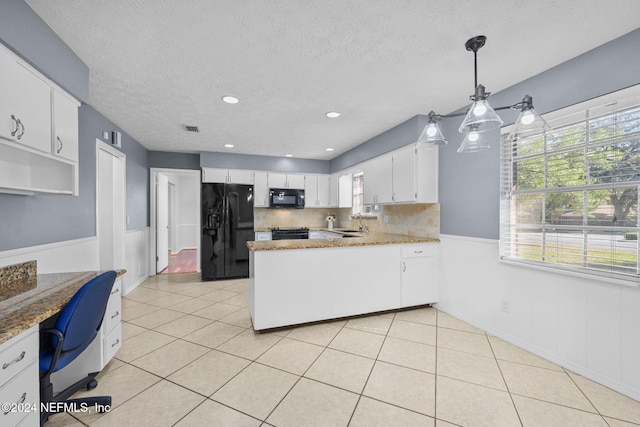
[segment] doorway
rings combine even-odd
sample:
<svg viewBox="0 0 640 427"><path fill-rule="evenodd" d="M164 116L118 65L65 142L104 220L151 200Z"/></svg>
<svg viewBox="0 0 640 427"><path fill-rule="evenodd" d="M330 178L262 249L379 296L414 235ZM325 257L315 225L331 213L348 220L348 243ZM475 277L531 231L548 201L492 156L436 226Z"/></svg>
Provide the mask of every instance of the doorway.
<svg viewBox="0 0 640 427"><path fill-rule="evenodd" d="M151 168L151 243L150 275L192 272L200 272L199 258L200 244L200 171Z"/></svg>

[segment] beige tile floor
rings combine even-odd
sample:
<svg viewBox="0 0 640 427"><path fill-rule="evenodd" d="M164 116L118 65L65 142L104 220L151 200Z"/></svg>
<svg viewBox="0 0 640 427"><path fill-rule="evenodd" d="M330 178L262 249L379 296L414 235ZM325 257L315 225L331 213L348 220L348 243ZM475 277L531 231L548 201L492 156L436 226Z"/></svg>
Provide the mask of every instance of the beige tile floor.
<svg viewBox="0 0 640 427"><path fill-rule="evenodd" d="M78 395L110 394L114 404L109 414L84 413L54 415L46 426L285 426L492 426L607 426L616 427L640 425L640 403L505 342L434 308L423 308L284 329L258 334L253 331L248 309L248 280L201 282L196 274L153 276L123 299L123 346L100 375L98 388Z"/></svg>

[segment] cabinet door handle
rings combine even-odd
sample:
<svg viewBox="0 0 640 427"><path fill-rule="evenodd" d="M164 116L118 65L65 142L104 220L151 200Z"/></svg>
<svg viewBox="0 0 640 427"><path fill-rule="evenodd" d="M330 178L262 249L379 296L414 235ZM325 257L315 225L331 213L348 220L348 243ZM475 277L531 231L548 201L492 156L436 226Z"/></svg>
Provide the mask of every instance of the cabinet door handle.
<svg viewBox="0 0 640 427"><path fill-rule="evenodd" d="M27 394L28 393L24 392L21 397L15 404L15 405L19 405L25 402L26 400ZM8 410L3 412L4 415L8 415L11 411L11 409ZM9 408L13 408L15 406L8 404ZM3 407L5 406L4 404Z"/></svg>
<svg viewBox="0 0 640 427"><path fill-rule="evenodd" d="M111 319L113 319L119 315L120 314L119 311L115 311L117 312L112 316L111 315Z"/></svg>
<svg viewBox="0 0 640 427"><path fill-rule="evenodd" d="M118 293L120 290L121 289L117 288L111 292L111 295Z"/></svg>
<svg viewBox="0 0 640 427"><path fill-rule="evenodd" d="M406 262L403 261L403 272L406 272Z"/></svg>
<svg viewBox="0 0 640 427"><path fill-rule="evenodd" d="M424 252L421 250L417 250L413 252L416 254L420 254Z"/></svg>
<svg viewBox="0 0 640 427"><path fill-rule="evenodd" d="M11 136L15 136L19 129L19 123L15 116L13 115L11 115L12 123L12 129ZM15 128L14 130L13 125L15 122Z"/></svg>
<svg viewBox="0 0 640 427"><path fill-rule="evenodd" d="M17 119L17 122L19 126L20 126L22 130L20 134L17 137L18 140L20 140L24 134L25 132L25 127L23 123L22 123L20 119Z"/></svg>
<svg viewBox="0 0 640 427"><path fill-rule="evenodd" d="M59 154L63 148L63 144L62 140L58 137L56 137L56 139L59 143L59 148L57 148L56 153Z"/></svg>
<svg viewBox="0 0 640 427"><path fill-rule="evenodd" d="M117 341L116 342L112 344L112 348L113 347L119 344L120 342L119 338L115 340Z"/></svg>
<svg viewBox="0 0 640 427"><path fill-rule="evenodd" d="M22 352L17 358L10 362L4 363L2 368L3 370L6 369L14 364L19 362L25 358L26 353L27 352L23 351Z"/></svg>

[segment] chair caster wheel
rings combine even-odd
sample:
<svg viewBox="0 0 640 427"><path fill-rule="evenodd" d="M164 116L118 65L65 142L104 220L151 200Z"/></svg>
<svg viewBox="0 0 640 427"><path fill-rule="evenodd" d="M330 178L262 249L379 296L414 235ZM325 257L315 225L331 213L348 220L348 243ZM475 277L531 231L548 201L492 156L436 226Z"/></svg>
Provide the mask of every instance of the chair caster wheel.
<svg viewBox="0 0 640 427"><path fill-rule="evenodd" d="M94 379L87 384L86 388L87 390L91 390L97 387L98 383L97 380Z"/></svg>

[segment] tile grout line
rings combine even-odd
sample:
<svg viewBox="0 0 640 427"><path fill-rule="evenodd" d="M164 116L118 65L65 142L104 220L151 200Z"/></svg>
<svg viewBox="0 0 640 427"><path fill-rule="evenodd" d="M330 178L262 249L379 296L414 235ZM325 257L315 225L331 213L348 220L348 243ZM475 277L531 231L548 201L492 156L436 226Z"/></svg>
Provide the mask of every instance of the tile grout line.
<svg viewBox="0 0 640 427"><path fill-rule="evenodd" d="M517 407L513 398L513 395L505 378L503 373L502 368L498 362L493 346L489 337L485 331L485 336L487 340L497 366L506 388L514 409L521 425L521 426L525 426L524 425Z"/></svg>

